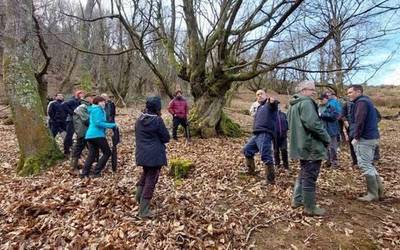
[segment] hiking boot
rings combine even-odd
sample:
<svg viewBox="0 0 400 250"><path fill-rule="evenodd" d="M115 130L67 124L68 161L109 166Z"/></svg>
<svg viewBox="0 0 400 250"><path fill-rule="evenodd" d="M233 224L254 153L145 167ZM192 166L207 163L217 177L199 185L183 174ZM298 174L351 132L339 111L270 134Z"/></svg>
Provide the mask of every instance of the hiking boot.
<svg viewBox="0 0 400 250"><path fill-rule="evenodd" d="M274 185L275 183L275 172L274 165L272 164L265 164L266 176L266 180L267 184L271 184Z"/></svg>
<svg viewBox="0 0 400 250"><path fill-rule="evenodd" d="M359 201L363 201L368 202L374 201L379 199L378 188L378 184L377 177L374 175L366 175L367 193L365 196L357 198Z"/></svg>
<svg viewBox="0 0 400 250"><path fill-rule="evenodd" d="M304 214L308 216L322 216L326 213L325 209L321 208L319 208L316 204L316 196L315 191L313 192L303 191L302 194L303 194L304 210Z"/></svg>
<svg viewBox="0 0 400 250"><path fill-rule="evenodd" d="M243 174L252 175L254 176L258 174L257 173L255 170L255 162L253 157L246 157L245 160L245 168L247 168L243 171L242 172Z"/></svg>
<svg viewBox="0 0 400 250"><path fill-rule="evenodd" d="M376 175L377 182L378 186L378 195L380 200L383 200L384 198L384 191L383 182L383 178L382 178L378 175Z"/></svg>
<svg viewBox="0 0 400 250"><path fill-rule="evenodd" d="M142 196L141 198L139 208L138 216L143 219L150 219L154 218L154 214L151 212L150 207L150 199L144 199Z"/></svg>
<svg viewBox="0 0 400 250"><path fill-rule="evenodd" d="M140 204L141 197L143 189L143 186L137 186L136 192L135 195L135 199L138 204Z"/></svg>
<svg viewBox="0 0 400 250"><path fill-rule="evenodd" d="M294 209L300 207L304 205L303 203L302 194L302 186L300 183L299 179L296 179L293 191L293 193L291 201L291 207Z"/></svg>
<svg viewBox="0 0 400 250"><path fill-rule="evenodd" d="M74 157L71 157L70 166L73 170L78 170L78 158Z"/></svg>

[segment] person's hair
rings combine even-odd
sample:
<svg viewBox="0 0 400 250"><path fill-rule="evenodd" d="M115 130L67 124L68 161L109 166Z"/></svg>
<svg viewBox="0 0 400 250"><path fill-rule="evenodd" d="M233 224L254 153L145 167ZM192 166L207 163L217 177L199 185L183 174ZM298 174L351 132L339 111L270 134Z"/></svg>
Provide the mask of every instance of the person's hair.
<svg viewBox="0 0 400 250"><path fill-rule="evenodd" d="M361 91L359 92L363 93L363 86L358 84L353 84L355 85L350 85L349 89L352 88L356 91Z"/></svg>
<svg viewBox="0 0 400 250"><path fill-rule="evenodd" d="M102 93L101 96L104 97L108 97L108 94L106 93Z"/></svg>
<svg viewBox="0 0 400 250"><path fill-rule="evenodd" d="M101 102L105 102L106 101L103 97L99 96L95 96L97 97L94 97L93 102L93 104L97 105L97 104Z"/></svg>
<svg viewBox="0 0 400 250"><path fill-rule="evenodd" d="M297 94L298 93L307 88L315 88L315 84L314 81L308 80L304 80L306 81L302 81L296 86L295 90Z"/></svg>
<svg viewBox="0 0 400 250"><path fill-rule="evenodd" d="M266 93L266 91L262 89L260 89L256 91L256 95L258 95L260 92L265 93Z"/></svg>

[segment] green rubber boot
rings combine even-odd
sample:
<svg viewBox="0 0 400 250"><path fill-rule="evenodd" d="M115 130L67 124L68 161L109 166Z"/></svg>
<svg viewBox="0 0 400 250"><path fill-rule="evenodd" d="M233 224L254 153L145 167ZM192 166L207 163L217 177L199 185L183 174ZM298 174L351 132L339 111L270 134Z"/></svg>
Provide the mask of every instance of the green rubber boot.
<svg viewBox="0 0 400 250"><path fill-rule="evenodd" d="M303 194L304 210L304 214L310 216L322 216L326 213L325 209L321 208L319 208L316 204L316 196L315 192L313 192L303 191L302 194Z"/></svg>
<svg viewBox="0 0 400 250"><path fill-rule="evenodd" d="M150 199L145 199L142 197L140 201L139 210L138 216L143 219L150 219L154 218L154 216L150 209Z"/></svg>
<svg viewBox="0 0 400 250"><path fill-rule="evenodd" d="M361 201L368 202L374 201L379 199L378 188L378 184L377 177L374 175L366 175L367 193L365 196L357 198L357 199Z"/></svg>
<svg viewBox="0 0 400 250"><path fill-rule="evenodd" d="M380 200L383 200L384 198L384 193L383 178L382 178L378 175L376 175L377 182L378 186L378 195Z"/></svg>
<svg viewBox="0 0 400 250"><path fill-rule="evenodd" d="M135 199L138 204L140 204L141 197L143 189L143 186L137 186L136 192L135 195Z"/></svg>
<svg viewBox="0 0 400 250"><path fill-rule="evenodd" d="M302 186L299 179L296 179L294 186L292 198L291 203L291 207L294 209L303 206L302 190Z"/></svg>

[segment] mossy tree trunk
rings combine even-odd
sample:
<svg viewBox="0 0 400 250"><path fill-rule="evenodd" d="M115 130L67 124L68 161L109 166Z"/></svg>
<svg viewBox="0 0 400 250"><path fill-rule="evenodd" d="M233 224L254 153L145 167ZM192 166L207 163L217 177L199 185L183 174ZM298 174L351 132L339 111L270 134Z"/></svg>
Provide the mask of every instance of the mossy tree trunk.
<svg viewBox="0 0 400 250"><path fill-rule="evenodd" d="M43 169L49 167L54 164L56 160L61 158L62 156L44 123L44 114L33 67L32 68L33 36L32 1L28 0L7 0L6 5L7 21L5 31L3 63L4 74L3 79L6 87L6 91L10 102L14 119L15 128L20 150L20 156L18 166L18 174L23 175L37 174Z"/></svg>

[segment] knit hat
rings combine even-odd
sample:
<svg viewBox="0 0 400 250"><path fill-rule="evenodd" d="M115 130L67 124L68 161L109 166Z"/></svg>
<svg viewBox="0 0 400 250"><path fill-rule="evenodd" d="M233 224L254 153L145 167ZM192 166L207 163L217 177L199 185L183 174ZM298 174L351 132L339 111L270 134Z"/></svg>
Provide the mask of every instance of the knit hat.
<svg viewBox="0 0 400 250"><path fill-rule="evenodd" d="M155 113L159 112L161 109L161 98L158 96L150 96L152 97L147 97L146 102L146 107L148 111Z"/></svg>

